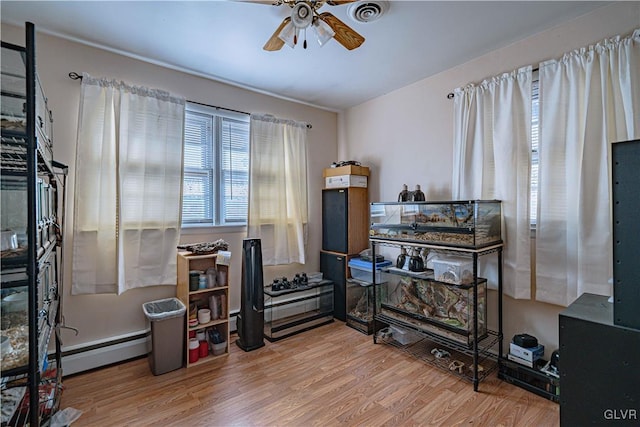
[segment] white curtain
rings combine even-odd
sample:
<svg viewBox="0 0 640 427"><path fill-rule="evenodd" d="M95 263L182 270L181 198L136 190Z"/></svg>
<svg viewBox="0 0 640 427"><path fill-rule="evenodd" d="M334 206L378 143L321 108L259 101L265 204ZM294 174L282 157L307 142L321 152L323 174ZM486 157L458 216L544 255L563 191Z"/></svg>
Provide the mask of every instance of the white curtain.
<svg viewBox="0 0 640 427"><path fill-rule="evenodd" d="M307 177L307 127L306 123L278 119L269 115L254 115L250 118L250 145L248 231L248 237L261 239L263 263L267 265L298 263L305 264L306 252L305 246L308 220Z"/></svg>
<svg viewBox="0 0 640 427"><path fill-rule="evenodd" d="M502 201L503 222L502 227L502 237L504 241L503 278L504 292L515 298L530 298L530 256L529 181L531 142L531 93L532 71L530 66L485 81L480 84L456 89L454 93L454 143L453 198L459 200L484 199L497 199Z"/></svg>
<svg viewBox="0 0 640 427"><path fill-rule="evenodd" d="M180 227L183 145L184 99L172 96L164 91L131 86L114 80L97 79L84 73L82 81L76 157L72 287L73 294L98 293L120 293L136 287L176 284L176 247L178 243Z"/></svg>
<svg viewBox="0 0 640 427"><path fill-rule="evenodd" d="M610 143L640 138L640 29L633 36L625 38L618 37L566 54L559 60L548 61L540 65L540 130L539 209L536 236L536 300L567 306L584 292L611 295L612 259L610 192Z"/></svg>

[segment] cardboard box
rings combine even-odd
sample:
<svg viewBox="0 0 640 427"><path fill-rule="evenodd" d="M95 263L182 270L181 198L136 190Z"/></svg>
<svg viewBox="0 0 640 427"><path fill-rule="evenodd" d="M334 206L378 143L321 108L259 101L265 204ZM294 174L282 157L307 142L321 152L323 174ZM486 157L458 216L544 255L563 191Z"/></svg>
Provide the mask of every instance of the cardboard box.
<svg viewBox="0 0 640 427"><path fill-rule="evenodd" d="M367 177L358 175L341 175L339 176L333 176L325 178L325 188L337 188L356 187L367 188Z"/></svg>
<svg viewBox="0 0 640 427"><path fill-rule="evenodd" d="M369 167L350 165L332 168L325 168L323 172L323 176L324 178L333 176L350 175L369 176Z"/></svg>
<svg viewBox="0 0 640 427"><path fill-rule="evenodd" d="M510 353L516 357L525 360L529 362L533 362L543 357L544 353L544 346L540 344L536 347L531 348L527 348L521 347L513 343L510 343Z"/></svg>

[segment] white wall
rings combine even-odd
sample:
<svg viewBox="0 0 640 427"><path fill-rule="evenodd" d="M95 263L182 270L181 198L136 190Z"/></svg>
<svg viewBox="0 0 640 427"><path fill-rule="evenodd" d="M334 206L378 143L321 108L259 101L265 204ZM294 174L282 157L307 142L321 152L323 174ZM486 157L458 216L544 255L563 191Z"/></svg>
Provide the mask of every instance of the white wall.
<svg viewBox="0 0 640 427"><path fill-rule="evenodd" d="M530 64L535 65L544 60L556 58L567 52L619 34L626 35L640 26L640 2L620 2L531 37L525 40L482 56L469 62L352 108L344 112L339 119L339 159L356 159L372 167L370 190L370 201L395 201L403 183L408 184L410 190L417 184L421 185L428 200L446 200L451 198L453 122L453 101L446 96L455 88ZM547 355L558 346L558 313L564 308L532 301L516 300L506 297L504 301L504 316L505 336L508 340L517 332L527 332L538 337L546 347ZM492 304L495 308L495 293L491 292Z"/></svg>
<svg viewBox="0 0 640 427"><path fill-rule="evenodd" d="M309 122L313 127L309 132L309 183L310 229L307 265L265 268L265 282L277 276L289 276L304 271L318 271L321 240L321 204L322 170L337 159L337 113L327 111L246 90L206 79L40 33L36 34L36 56L37 68L54 115L54 158L69 165L67 216L65 235L65 264L64 315L67 324L78 328L80 332L77 337L67 331L63 333L64 350L83 346L138 332L146 328L146 320L142 311L142 303L175 295L175 286L161 286L132 290L120 295L92 295L70 296L71 251L74 201L73 197L77 124L80 83L67 77L69 72L86 72L96 77L109 77L137 85L163 89L182 96L189 100L246 112L267 113L280 117ZM193 243L221 238L227 241L233 254L231 274L231 310L238 310L240 302L241 245L246 232L219 234L187 234L182 237L182 243ZM24 46L24 29L2 24L2 40Z"/></svg>

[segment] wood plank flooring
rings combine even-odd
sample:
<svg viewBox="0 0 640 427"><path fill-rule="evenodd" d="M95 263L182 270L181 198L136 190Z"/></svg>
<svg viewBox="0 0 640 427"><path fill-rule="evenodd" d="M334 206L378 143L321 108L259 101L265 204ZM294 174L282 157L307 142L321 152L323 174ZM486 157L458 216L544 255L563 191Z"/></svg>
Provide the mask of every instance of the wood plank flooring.
<svg viewBox="0 0 640 427"><path fill-rule="evenodd" d="M477 393L470 383L425 364L389 345L373 343L372 337L364 335L338 321L274 343L266 342L266 347L246 353L232 343L230 356L209 363L156 376L152 374L145 358L66 378L61 408L72 407L84 413L72 426L373 426L559 426L559 408L557 404L498 379L495 374L481 382Z"/></svg>

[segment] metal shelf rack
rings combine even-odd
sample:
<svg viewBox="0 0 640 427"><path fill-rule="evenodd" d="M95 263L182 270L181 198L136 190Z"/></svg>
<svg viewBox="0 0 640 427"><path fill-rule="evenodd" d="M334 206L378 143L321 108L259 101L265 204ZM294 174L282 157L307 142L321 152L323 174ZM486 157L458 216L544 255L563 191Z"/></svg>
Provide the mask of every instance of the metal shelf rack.
<svg viewBox="0 0 640 427"><path fill-rule="evenodd" d="M2 336L9 338L3 344L0 384L3 406L2 425L23 425L38 426L46 423L59 407L62 387L61 345L56 332L61 323L62 273L62 234L67 166L53 160L52 152L52 116L37 75L35 64L35 26L26 22L25 47L2 42L2 68L1 81L2 111L0 137L0 187L2 198L2 229L16 230L17 243L3 250L0 258L2 309ZM10 301L12 295L27 298Z"/></svg>
<svg viewBox="0 0 640 427"><path fill-rule="evenodd" d="M479 248L471 248L447 246L443 244L435 244L371 237L372 256L375 260L377 246L383 246L396 248L405 247L427 249L440 253L453 254L463 254L471 257L473 264L473 326L467 344L447 337L447 327L417 316L396 317L380 313L374 303L374 318L383 324L399 326L418 335L420 339L404 346L397 341L380 335L377 326L374 326L373 343L380 342L390 344L433 366L452 373L473 383L474 391L478 391L479 382L498 369L499 360L502 359L503 324L502 315L502 293L503 289L502 268L502 256L503 246L502 242ZM486 335L480 336L478 332L478 284L484 280L478 277L478 263L480 258L490 254L497 254L498 276L497 290L498 296L497 331L487 329ZM446 349L450 355L446 358L437 358L435 350ZM387 273L402 275L404 274L388 268ZM376 298L375 274L373 275L374 298ZM453 360L461 363L452 364ZM441 283L447 287L451 284Z"/></svg>

